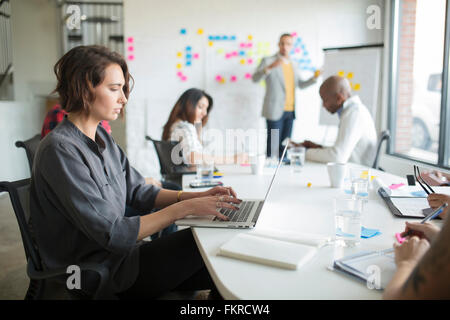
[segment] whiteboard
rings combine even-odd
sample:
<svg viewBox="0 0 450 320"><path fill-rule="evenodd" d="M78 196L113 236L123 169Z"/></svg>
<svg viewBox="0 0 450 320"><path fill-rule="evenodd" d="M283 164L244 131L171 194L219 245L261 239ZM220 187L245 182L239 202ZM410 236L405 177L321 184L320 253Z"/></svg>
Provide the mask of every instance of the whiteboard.
<svg viewBox="0 0 450 320"><path fill-rule="evenodd" d="M382 46L365 46L361 47L332 49L324 49L324 56L323 79L333 75L337 75L342 76L348 79L352 87L352 95L358 95L363 103L369 110L374 120L376 119L376 114L379 98L379 87ZM320 111L320 116L319 123L323 125L333 125L337 126L339 122L337 114L331 114L322 107Z"/></svg>

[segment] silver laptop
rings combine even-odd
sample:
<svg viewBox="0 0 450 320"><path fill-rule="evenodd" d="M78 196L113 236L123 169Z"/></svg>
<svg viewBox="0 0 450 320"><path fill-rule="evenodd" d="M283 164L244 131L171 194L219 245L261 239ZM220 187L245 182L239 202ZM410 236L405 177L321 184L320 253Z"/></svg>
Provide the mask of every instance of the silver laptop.
<svg viewBox="0 0 450 320"><path fill-rule="evenodd" d="M214 216L204 216L200 217L191 215L176 221L176 225L182 226L205 227L236 228L252 228L255 226L261 212L264 204L268 197L274 182L275 178L284 158L288 145L287 143L276 169L273 175L264 199L255 200L251 199L244 200L239 204L232 204L239 207L239 210L233 210L226 208L219 209L221 213L229 217L229 221L224 221Z"/></svg>

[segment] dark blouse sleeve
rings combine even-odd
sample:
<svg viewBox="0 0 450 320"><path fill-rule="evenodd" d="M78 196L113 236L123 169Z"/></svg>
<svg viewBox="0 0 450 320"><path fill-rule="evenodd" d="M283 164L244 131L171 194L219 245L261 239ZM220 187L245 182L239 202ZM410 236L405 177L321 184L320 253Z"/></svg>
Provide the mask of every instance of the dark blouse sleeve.
<svg viewBox="0 0 450 320"><path fill-rule="evenodd" d="M85 165L81 156L69 145L61 143L56 143L47 147L42 153L43 157L40 162L39 172L46 183L40 192L44 192L46 197L57 207L62 208L61 213L89 238L97 242L108 251L119 254L127 253L135 246L140 226L140 217L126 217L120 209L113 206L107 200L103 198L98 186L93 179L89 168Z"/></svg>

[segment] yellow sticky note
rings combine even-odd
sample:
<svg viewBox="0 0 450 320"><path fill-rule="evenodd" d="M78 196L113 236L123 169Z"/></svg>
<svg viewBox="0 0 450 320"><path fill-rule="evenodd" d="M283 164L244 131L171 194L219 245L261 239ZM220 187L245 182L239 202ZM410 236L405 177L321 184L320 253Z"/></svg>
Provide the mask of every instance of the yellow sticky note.
<svg viewBox="0 0 450 320"><path fill-rule="evenodd" d="M360 84L358 83L356 83L353 88L353 90L358 91L360 90Z"/></svg>
<svg viewBox="0 0 450 320"><path fill-rule="evenodd" d="M249 50L248 52L247 50L247 56L252 57L253 57L254 53L253 50Z"/></svg>
<svg viewBox="0 0 450 320"><path fill-rule="evenodd" d="M308 188L311 187L312 184L309 182L307 185Z"/></svg>
<svg viewBox="0 0 450 320"><path fill-rule="evenodd" d="M180 58L182 57L182 52L177 52L177 57Z"/></svg>
<svg viewBox="0 0 450 320"><path fill-rule="evenodd" d="M252 35L248 35L247 39L250 41L254 38L253 37Z"/></svg>
<svg viewBox="0 0 450 320"><path fill-rule="evenodd" d="M225 82L225 78L221 78L220 83L224 84Z"/></svg>
<svg viewBox="0 0 450 320"><path fill-rule="evenodd" d="M211 48L213 46L213 42L211 41L209 41L208 44Z"/></svg>
<svg viewBox="0 0 450 320"><path fill-rule="evenodd" d="M344 77L345 73L345 72L341 70L339 71L338 71L337 75L338 73L338 76Z"/></svg>
<svg viewBox="0 0 450 320"><path fill-rule="evenodd" d="M314 73L314 75L316 78L320 76L321 72L320 70L316 70Z"/></svg>
<svg viewBox="0 0 450 320"><path fill-rule="evenodd" d="M245 64L245 59L241 59L240 62L240 64L243 64L241 65Z"/></svg>
<svg viewBox="0 0 450 320"><path fill-rule="evenodd" d="M204 29L198 29L197 32L199 35L202 35L204 31L202 30Z"/></svg>
<svg viewBox="0 0 450 320"><path fill-rule="evenodd" d="M182 68L182 64L179 63L176 65L177 69L181 69Z"/></svg>
<svg viewBox="0 0 450 320"><path fill-rule="evenodd" d="M219 54L220 54L224 53L224 49L222 48L218 48L216 52Z"/></svg>
<svg viewBox="0 0 450 320"><path fill-rule="evenodd" d="M353 72L349 72L348 74L347 72L347 77L348 79L352 79L354 75Z"/></svg>

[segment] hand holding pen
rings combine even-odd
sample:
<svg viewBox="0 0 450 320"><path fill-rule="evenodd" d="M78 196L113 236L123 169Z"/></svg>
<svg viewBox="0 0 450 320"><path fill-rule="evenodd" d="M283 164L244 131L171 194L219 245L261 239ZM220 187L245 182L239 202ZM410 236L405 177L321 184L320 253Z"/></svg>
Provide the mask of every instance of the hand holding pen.
<svg viewBox="0 0 450 320"><path fill-rule="evenodd" d="M406 222L406 231L399 235L403 238L410 236L417 236L420 238L426 238L430 243L439 232L440 230L438 227L426 222L438 216L448 206L446 202L443 205L435 210L427 216L419 223L412 223Z"/></svg>

